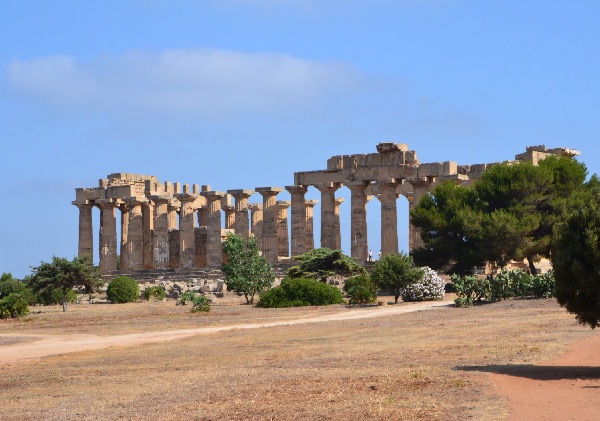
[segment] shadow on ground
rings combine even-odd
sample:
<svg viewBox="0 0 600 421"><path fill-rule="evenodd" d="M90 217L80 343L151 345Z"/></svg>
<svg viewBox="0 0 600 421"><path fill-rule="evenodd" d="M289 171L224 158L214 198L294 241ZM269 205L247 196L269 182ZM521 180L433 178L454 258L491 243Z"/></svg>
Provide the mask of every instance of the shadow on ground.
<svg viewBox="0 0 600 421"><path fill-rule="evenodd" d="M523 364L509 364L505 365L468 366L457 366L454 370L469 371L476 371L507 375L528 378L534 380L554 380L577 379L600 379L600 367L586 366L550 366Z"/></svg>

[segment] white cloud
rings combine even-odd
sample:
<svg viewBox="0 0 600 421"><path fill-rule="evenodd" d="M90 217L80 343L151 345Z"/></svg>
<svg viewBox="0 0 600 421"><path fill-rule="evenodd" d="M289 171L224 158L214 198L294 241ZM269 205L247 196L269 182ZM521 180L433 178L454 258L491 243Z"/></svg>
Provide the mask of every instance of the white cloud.
<svg viewBox="0 0 600 421"><path fill-rule="evenodd" d="M9 85L16 90L47 101L51 105L96 111L123 112L167 111L205 116L219 116L240 110L271 111L302 107L312 107L328 98L352 91L363 83L363 77L349 66L338 63L326 63L306 60L288 55L260 53L255 54L213 49L171 50L158 53L132 52L119 56L102 56L88 63L80 63L73 57L55 56L26 60L15 60L9 64L6 74Z"/></svg>

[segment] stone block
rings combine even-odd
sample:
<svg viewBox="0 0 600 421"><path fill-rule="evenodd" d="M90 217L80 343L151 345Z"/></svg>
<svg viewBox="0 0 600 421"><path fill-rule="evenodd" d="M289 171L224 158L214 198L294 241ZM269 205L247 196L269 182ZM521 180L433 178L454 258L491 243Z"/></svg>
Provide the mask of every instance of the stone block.
<svg viewBox="0 0 600 421"><path fill-rule="evenodd" d="M341 170L344 168L343 163L343 156L333 156L327 160L327 170Z"/></svg>

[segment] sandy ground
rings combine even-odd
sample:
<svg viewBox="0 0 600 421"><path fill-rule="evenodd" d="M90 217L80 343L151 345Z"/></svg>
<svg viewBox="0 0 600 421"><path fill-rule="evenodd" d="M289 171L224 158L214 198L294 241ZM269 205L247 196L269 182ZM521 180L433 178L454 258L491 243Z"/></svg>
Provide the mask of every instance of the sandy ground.
<svg viewBox="0 0 600 421"><path fill-rule="evenodd" d="M488 372L497 389L492 392L509 397L511 421L526 420L600 420L600 335L596 335L570 344L568 351L559 358L534 365L497 365L470 367L465 369L476 371ZM108 336L77 334L58 335L18 334L0 334L0 364L33 359L65 353L172 340L195 335L203 335L235 329L256 329L280 326L377 317L432 309L436 307L452 305L452 302L424 302L404 307L394 306L337 313L293 320L280 320L274 322L175 330Z"/></svg>

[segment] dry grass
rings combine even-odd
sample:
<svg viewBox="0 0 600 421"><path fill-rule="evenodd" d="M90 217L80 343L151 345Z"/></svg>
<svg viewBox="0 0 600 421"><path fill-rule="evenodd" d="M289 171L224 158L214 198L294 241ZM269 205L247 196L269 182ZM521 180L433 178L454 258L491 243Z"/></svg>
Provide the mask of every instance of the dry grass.
<svg viewBox="0 0 600 421"><path fill-rule="evenodd" d="M209 420L286 419L317 420L417 419L434 420L503 419L506 415L506 401L491 390L487 373L460 370L460 366L478 366L538 362L558 355L570 341L589 335L590 330L580 326L552 300L510 301L467 309L446 308L378 318L275 327L255 330L238 330L162 343L68 354L0 367L0 419L190 419ZM31 315L28 321L13 321L0 324L0 332L36 333L95 332L106 334L252 322L277 318L297 318L345 310L343 306L312 309L263 310L247 306L215 306L211 315L192 315L187 308L175 307L172 302L111 306L72 306L68 314L49 311Z"/></svg>

